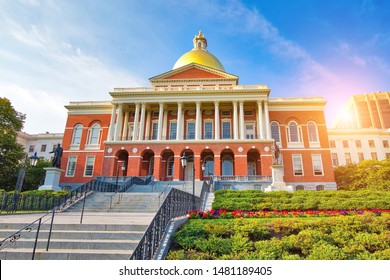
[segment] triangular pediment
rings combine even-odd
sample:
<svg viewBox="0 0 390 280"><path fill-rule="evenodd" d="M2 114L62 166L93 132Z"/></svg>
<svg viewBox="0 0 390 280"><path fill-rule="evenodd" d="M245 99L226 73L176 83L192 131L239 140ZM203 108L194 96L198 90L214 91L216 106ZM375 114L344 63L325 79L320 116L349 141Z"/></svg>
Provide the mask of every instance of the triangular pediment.
<svg viewBox="0 0 390 280"><path fill-rule="evenodd" d="M196 63L192 63L182 67L172 70L156 76L149 79L152 83L163 80L185 80L187 81L192 80L226 80L224 79L232 80L236 80L238 83L238 77L234 75L205 66Z"/></svg>

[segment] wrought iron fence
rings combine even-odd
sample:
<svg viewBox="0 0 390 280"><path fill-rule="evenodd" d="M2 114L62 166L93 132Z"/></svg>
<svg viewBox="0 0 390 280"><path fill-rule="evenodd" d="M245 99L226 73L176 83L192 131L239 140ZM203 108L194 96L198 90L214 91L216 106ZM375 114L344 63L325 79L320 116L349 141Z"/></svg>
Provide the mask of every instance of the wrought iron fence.
<svg viewBox="0 0 390 280"><path fill-rule="evenodd" d="M199 209L201 204L201 198L192 196L193 195L174 188L171 188L169 192L142 238L138 245L133 252L129 260L151 260L155 253L156 253L168 223L173 218L185 215L191 210L192 210ZM192 204L195 199L195 209L193 208Z"/></svg>

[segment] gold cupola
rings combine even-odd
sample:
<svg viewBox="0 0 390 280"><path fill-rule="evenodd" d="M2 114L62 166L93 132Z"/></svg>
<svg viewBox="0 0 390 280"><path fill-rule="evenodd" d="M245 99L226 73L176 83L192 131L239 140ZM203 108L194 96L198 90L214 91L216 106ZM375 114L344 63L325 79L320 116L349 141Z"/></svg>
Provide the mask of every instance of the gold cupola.
<svg viewBox="0 0 390 280"><path fill-rule="evenodd" d="M195 36L193 40L194 48L190 51L181 56L176 62L173 68L174 69L193 63L196 63L202 65L221 71L225 72L224 68L220 61L213 55L207 51L207 40L202 33L201 29L198 35Z"/></svg>

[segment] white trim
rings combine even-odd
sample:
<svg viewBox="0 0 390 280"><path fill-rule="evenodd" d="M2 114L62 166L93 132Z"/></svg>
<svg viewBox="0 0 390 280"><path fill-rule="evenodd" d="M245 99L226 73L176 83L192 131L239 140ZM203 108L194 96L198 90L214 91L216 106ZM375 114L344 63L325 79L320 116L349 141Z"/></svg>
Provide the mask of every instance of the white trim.
<svg viewBox="0 0 390 280"><path fill-rule="evenodd" d="M74 177L76 172L77 162L77 160L78 156L76 155L71 155L73 156L69 156L68 159L65 175L65 177ZM69 163L70 163L69 159L71 158L75 158L74 164L75 164L74 170L73 171L73 175L68 175L69 167Z"/></svg>
<svg viewBox="0 0 390 280"><path fill-rule="evenodd" d="M322 155L320 154L312 154L311 156L312 160L313 174L315 176L324 176L324 172L322 159ZM321 165L321 175L319 175L315 174L314 162L314 158L313 157L315 156L319 156L319 161Z"/></svg>
<svg viewBox="0 0 390 280"><path fill-rule="evenodd" d="M83 177L93 177L94 174L95 160L96 159L95 156L86 156L85 164L84 168ZM93 158L92 169L91 175L86 175L88 160L88 158Z"/></svg>
<svg viewBox="0 0 390 280"><path fill-rule="evenodd" d="M302 158L302 154L292 154L292 158L291 156L292 161L292 165L293 169L292 168L293 174L293 176L304 176L304 167ZM300 174L296 175L295 172L296 174L296 169L294 163L294 157L299 157L300 161L301 168L302 174Z"/></svg>

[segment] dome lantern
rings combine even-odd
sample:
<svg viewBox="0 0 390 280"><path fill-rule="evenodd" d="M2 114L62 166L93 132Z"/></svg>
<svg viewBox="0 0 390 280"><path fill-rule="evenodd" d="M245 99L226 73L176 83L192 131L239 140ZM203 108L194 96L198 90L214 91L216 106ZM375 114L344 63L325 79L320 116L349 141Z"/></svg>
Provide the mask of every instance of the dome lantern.
<svg viewBox="0 0 390 280"><path fill-rule="evenodd" d="M190 51L181 56L176 62L173 69L176 69L181 67L192 63L196 63L204 66L212 68L219 71L226 72L223 66L219 60L207 50L207 40L204 36L201 30L200 30L198 35L195 36L193 40L194 48Z"/></svg>

